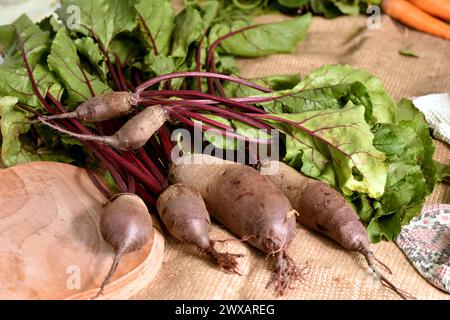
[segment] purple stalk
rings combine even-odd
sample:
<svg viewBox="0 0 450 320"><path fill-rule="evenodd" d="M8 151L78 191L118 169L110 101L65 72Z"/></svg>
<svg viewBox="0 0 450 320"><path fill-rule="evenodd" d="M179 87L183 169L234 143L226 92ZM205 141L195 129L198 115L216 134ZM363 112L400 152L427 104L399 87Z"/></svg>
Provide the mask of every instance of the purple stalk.
<svg viewBox="0 0 450 320"><path fill-rule="evenodd" d="M285 96L278 96L276 97L248 97L234 98L230 98L230 100L238 102L247 103L261 103L273 101L278 99Z"/></svg>
<svg viewBox="0 0 450 320"><path fill-rule="evenodd" d="M92 87L91 83L86 74L84 70L80 64L78 62L78 67L84 78L86 84L91 95L91 97L94 97L95 95L95 93Z"/></svg>
<svg viewBox="0 0 450 320"><path fill-rule="evenodd" d="M247 141L251 143L262 144L271 144L271 140L263 140L251 138L243 136L227 131L222 130L212 127L209 126L196 123L189 119L181 115L175 113L171 113L172 116L182 123L188 126L195 128L199 128L203 131L207 131L216 133L225 137L239 140L243 141Z"/></svg>
<svg viewBox="0 0 450 320"><path fill-rule="evenodd" d="M118 187L121 192L127 192L127 188L125 183L120 173L117 169L117 165L116 162L109 159L102 154L102 152L96 149L96 145L92 143L87 142L83 143L90 148L95 156L100 159L104 166L111 174Z"/></svg>
<svg viewBox="0 0 450 320"><path fill-rule="evenodd" d="M153 173L139 160L133 152L127 152L127 159L128 159L135 164L138 168L152 180L155 185L159 185L159 181L158 181Z"/></svg>
<svg viewBox="0 0 450 320"><path fill-rule="evenodd" d="M226 130L234 130L234 128L230 126L224 124L213 120L211 119L196 113L188 111L189 110L177 110L177 112L181 113L191 118L193 118L205 123L207 123L221 129Z"/></svg>
<svg viewBox="0 0 450 320"><path fill-rule="evenodd" d="M162 165L163 160L165 162L169 162L170 158L168 160L166 157L166 153L163 146L160 142L161 141L160 137L160 133L158 131L158 140L155 135L151 137L149 141L151 146L151 147L150 151L145 150L145 146L144 148L144 152L150 156L153 161L153 163L156 163L162 171L166 168Z"/></svg>
<svg viewBox="0 0 450 320"><path fill-rule="evenodd" d="M136 191L136 182L134 176L133 176L129 174L127 175L128 177L128 192L133 193L137 192Z"/></svg>
<svg viewBox="0 0 450 320"><path fill-rule="evenodd" d="M211 111L222 117L236 119L255 127L259 129L270 129L271 127L263 122L259 120L254 117L248 116L248 113L243 113L232 110L219 107L206 105L202 103L196 103L188 102L181 100L162 100L152 99L157 104L172 106L175 111L177 107L186 108L192 108L193 110L198 109L204 110Z"/></svg>
<svg viewBox="0 0 450 320"><path fill-rule="evenodd" d="M140 71L136 68L135 67L132 71L132 74L134 81L136 84L138 86L142 84L142 81L140 75Z"/></svg>
<svg viewBox="0 0 450 320"><path fill-rule="evenodd" d="M209 63L210 64L213 57L214 56L214 52L216 48L220 43L229 38L233 36L248 30L258 27L260 25L252 25L250 26L244 27L234 31L228 33L223 36L220 37L209 46L207 56L206 65L210 67Z"/></svg>
<svg viewBox="0 0 450 320"><path fill-rule="evenodd" d="M119 57L115 54L116 63L116 67L120 86L120 90L127 91L128 91L128 88L125 82L122 71L121 63ZM133 193L135 193L135 189L136 185L134 176L132 175L128 172L126 172L126 176L128 181L128 192ZM140 162L139 161L135 161L135 165L136 165ZM106 125L110 124L108 121ZM129 159L129 152L128 154L127 153Z"/></svg>
<svg viewBox="0 0 450 320"><path fill-rule="evenodd" d="M157 200L152 196L139 184L137 184L136 187L136 194L143 199L143 201L153 207L155 207L157 202Z"/></svg>
<svg viewBox="0 0 450 320"><path fill-rule="evenodd" d="M258 97L254 96L237 98L223 98L215 96L214 100L210 99L186 99L190 96L186 95L177 95L175 94L170 96L176 96L181 98L185 101L191 103L202 103L210 105L223 104L229 106L239 106L237 105L232 105L232 103L239 103L242 107L242 103L253 108L254 108L254 113L266 113L265 111L256 107L251 106L250 104L259 103L263 103L277 100L277 99L288 96L293 94L282 95L284 96L270 97ZM147 92L143 92L143 98L150 94L149 96L158 96L158 91L153 92L149 91Z"/></svg>
<svg viewBox="0 0 450 320"><path fill-rule="evenodd" d="M127 193L128 189L122 177L116 168L108 161L101 155L98 152L94 151L95 155L99 157L102 161L104 164L106 168L111 174L117 185L121 193Z"/></svg>
<svg viewBox="0 0 450 320"><path fill-rule="evenodd" d="M306 92L310 91L317 90L317 88L313 89L309 89L292 92L291 92L277 96L269 96L263 97L253 96L247 97L233 98L229 98L229 100L237 102L248 103L252 103L250 104L257 103L262 103L274 101L284 98L293 96L298 93L302 92ZM210 104L210 102L204 102Z"/></svg>
<svg viewBox="0 0 450 320"><path fill-rule="evenodd" d="M147 154L142 148L137 151L138 155L142 161L150 170L153 173L155 177L163 187L166 182L166 180L164 176L158 167Z"/></svg>
<svg viewBox="0 0 450 320"><path fill-rule="evenodd" d="M92 33L94 38L97 42L99 46L99 48L102 54L105 58L105 59L109 72L110 73L114 83L115 87L119 89L120 87L120 82L116 73L113 66L111 61L109 55L105 49L103 45L98 38L93 32L91 29L91 33Z"/></svg>
<svg viewBox="0 0 450 320"><path fill-rule="evenodd" d="M199 42L197 50L196 63L196 70L197 72L201 72L201 66L202 68L201 61L201 52L203 41L206 35L206 31L205 31L202 36ZM201 76L198 76L197 79L197 90L200 92L202 92L201 81Z"/></svg>
<svg viewBox="0 0 450 320"><path fill-rule="evenodd" d="M218 45L225 40L235 35L243 32L247 30L252 29L259 25L251 25L253 26L248 26L231 32L225 35L220 37L209 46L207 54L206 65L207 71L216 72L215 60L214 55L215 50ZM221 96L225 96L222 86L219 79L216 79L215 82L218 90ZM212 79L208 79L208 85L210 93L214 95L214 89Z"/></svg>
<svg viewBox="0 0 450 320"><path fill-rule="evenodd" d="M214 94L214 83L216 87L218 92L221 97L225 97L226 96L221 82L219 79L207 79L208 85L208 87L210 94ZM215 73L217 73L216 64L214 55L213 55L210 65L211 65L208 71Z"/></svg>
<svg viewBox="0 0 450 320"><path fill-rule="evenodd" d="M157 194L158 194L163 191L162 190L161 186L159 184L155 185L153 180L148 176L144 174L144 173L114 152L111 148L107 147L106 146L103 150L108 156L114 160L125 169L130 172L140 180L153 192Z"/></svg>
<svg viewBox="0 0 450 320"><path fill-rule="evenodd" d="M205 72L187 71L185 72L176 72L159 76L152 79L148 80L137 87L136 90L137 97L139 100L140 93L152 86L164 81L171 79L177 78L192 77L196 77L200 76L208 78L214 78L226 80L244 85L266 93L271 92L272 90L243 79L241 78L220 74L217 73Z"/></svg>
<svg viewBox="0 0 450 320"><path fill-rule="evenodd" d="M103 55L106 55L105 58L107 65L109 71L113 80L113 82L116 88L120 88L120 83L117 74L116 74L113 66L106 52L102 51Z"/></svg>
<svg viewBox="0 0 450 320"><path fill-rule="evenodd" d="M116 60L116 66L118 77L119 82L120 86L120 90L124 91L128 91L128 88L123 75L121 67L121 63L119 58L116 54L115 56Z"/></svg>
<svg viewBox="0 0 450 320"><path fill-rule="evenodd" d="M29 64L26 54L23 41L22 35L15 29L19 44L23 61L32 86L35 93L42 105L47 109L47 108L51 109L49 105L47 103L39 90L39 88L34 77L33 72Z"/></svg>
<svg viewBox="0 0 450 320"><path fill-rule="evenodd" d="M154 53L157 56L159 54L157 49L155 40L150 30L145 22L144 18L138 12L138 16L141 21L142 24L145 30L145 32L148 36L150 41L152 44L153 49Z"/></svg>
<svg viewBox="0 0 450 320"><path fill-rule="evenodd" d="M91 34L98 44L100 50L105 59L109 72L110 73L113 80L113 82L116 88L120 88L120 84L116 73L110 59L109 55L106 50L103 44L98 37L92 28L86 25L82 24L82 26L86 28Z"/></svg>
<svg viewBox="0 0 450 320"><path fill-rule="evenodd" d="M87 168L87 172L91 180L97 188L106 198L106 199L110 199L112 197L112 193L100 182L92 170L88 169Z"/></svg>
<svg viewBox="0 0 450 320"><path fill-rule="evenodd" d="M125 80L125 83L128 88L132 91L136 90L135 89L135 87L129 80Z"/></svg>
<svg viewBox="0 0 450 320"><path fill-rule="evenodd" d="M171 139L171 134L169 130L166 125L164 125L158 130L158 134L161 140L161 144L162 144L164 152L165 152L166 160L169 161L171 160L171 155L173 147Z"/></svg>
<svg viewBox="0 0 450 320"><path fill-rule="evenodd" d="M183 98L190 97L197 97L206 99L204 100L192 100L193 102L209 104L214 103L220 103L232 107L234 107L253 112L258 113L265 113L265 111L261 109L245 103L228 98L218 97L214 95L209 94L195 91L191 90L160 90L156 91L142 92L140 100L137 101L143 100L147 97L156 97L160 96L173 97L179 97Z"/></svg>

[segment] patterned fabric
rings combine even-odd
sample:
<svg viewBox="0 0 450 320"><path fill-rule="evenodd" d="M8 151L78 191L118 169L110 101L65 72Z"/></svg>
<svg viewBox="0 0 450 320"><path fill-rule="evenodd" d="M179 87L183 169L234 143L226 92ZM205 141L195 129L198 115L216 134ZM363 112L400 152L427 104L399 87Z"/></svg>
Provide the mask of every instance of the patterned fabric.
<svg viewBox="0 0 450 320"><path fill-rule="evenodd" d="M441 289L450 293L450 205L430 205L423 208L421 215L413 219L410 224L404 227L396 242L419 272L431 283Z"/></svg>

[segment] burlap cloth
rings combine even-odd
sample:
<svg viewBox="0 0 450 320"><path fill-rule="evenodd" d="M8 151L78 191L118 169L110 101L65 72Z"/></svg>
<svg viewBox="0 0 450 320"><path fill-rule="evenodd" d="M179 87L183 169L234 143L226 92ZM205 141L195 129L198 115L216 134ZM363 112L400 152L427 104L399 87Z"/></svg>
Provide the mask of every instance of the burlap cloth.
<svg viewBox="0 0 450 320"><path fill-rule="evenodd" d="M299 73L303 75L327 63L346 63L369 70L383 80L388 90L396 99L436 92L450 92L450 42L412 31L407 32L388 18L383 18L381 30L367 30L365 18L345 17L333 20L315 18L306 41L300 45L294 55L277 55L265 58L238 61L243 77L254 77L278 73ZM270 260L247 245L239 242L227 242L221 249L246 255L239 261L244 277L222 273L192 246L182 244L168 236L164 262L157 278L147 289L134 297L140 299L274 299L272 288L266 289L266 285L271 278ZM298 227L298 233L288 252L301 266L308 261L309 266L303 283L283 297L289 299L399 299L396 295L378 285L368 273L364 259L357 254L346 252L337 245L317 234ZM437 289L420 276L395 244L385 242L371 246L378 257L391 267L394 275L388 277L395 283L420 299L450 299L449 295ZM450 203L450 186L440 185L428 199L428 203ZM437 141L436 159L450 164L450 148ZM213 225L211 232L212 238L219 239L232 237L225 229ZM409 48L420 55L419 59L410 58L399 55L398 50ZM264 20L279 19L272 16Z"/></svg>
<svg viewBox="0 0 450 320"><path fill-rule="evenodd" d="M306 41L301 44L294 55L277 55L265 58L238 61L243 77L254 77L279 73L299 73L303 75L327 63L344 63L367 69L381 78L389 91L396 99L436 92L450 92L450 42L412 31L407 31L383 16L382 30L367 30L365 18L344 17L333 20L315 18ZM272 288L265 289L271 277L271 260L244 243L228 242L218 249L245 254L240 260L240 266L243 276L225 274L219 270L192 246L182 244L167 235L166 248L163 265L155 281L133 298L140 299L274 299ZM396 295L379 285L368 272L363 258L357 254L344 251L337 245L323 237L298 226L297 235L288 252L300 265L309 264L303 283L282 298L289 299L399 299ZM385 242L371 246L376 256L390 266L394 274L389 277L394 283L420 299L450 299L449 295L437 289L420 276L394 243ZM439 185L428 199L427 204L450 203L450 185ZM436 159L450 164L450 148L437 140ZM231 234L215 224L210 231L213 239L232 238ZM400 56L398 51L407 47L419 54L421 58L417 59ZM280 17L268 17L266 22Z"/></svg>

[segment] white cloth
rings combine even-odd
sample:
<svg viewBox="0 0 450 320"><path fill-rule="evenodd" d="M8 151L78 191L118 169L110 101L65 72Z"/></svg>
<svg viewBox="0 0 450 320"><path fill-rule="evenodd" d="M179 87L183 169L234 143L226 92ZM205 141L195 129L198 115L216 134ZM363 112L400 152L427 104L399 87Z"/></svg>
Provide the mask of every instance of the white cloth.
<svg viewBox="0 0 450 320"><path fill-rule="evenodd" d="M420 97L413 99L413 102L416 108L420 110L425 116L426 120L433 131L433 136L438 139L450 144L450 93L444 93L440 94L433 94Z"/></svg>
<svg viewBox="0 0 450 320"><path fill-rule="evenodd" d="M0 0L0 25L10 24L18 18L22 14L27 14L32 20L36 22L52 14L59 5L59 0L38 0L40 1L32 0Z"/></svg>

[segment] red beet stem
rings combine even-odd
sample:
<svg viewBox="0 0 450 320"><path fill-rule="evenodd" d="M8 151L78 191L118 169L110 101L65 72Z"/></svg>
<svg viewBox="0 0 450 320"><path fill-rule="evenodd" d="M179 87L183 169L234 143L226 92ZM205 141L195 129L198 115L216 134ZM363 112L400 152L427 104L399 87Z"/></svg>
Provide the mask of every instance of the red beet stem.
<svg viewBox="0 0 450 320"><path fill-rule="evenodd" d="M176 78L194 77L198 77L215 78L229 81L241 84L255 89L264 92L271 92L272 90L243 79L241 78L216 73L206 72L186 71L184 72L176 72L163 75L154 78L146 81L137 87L135 91L137 95L137 98L139 98L140 93L152 86L164 81Z"/></svg>

